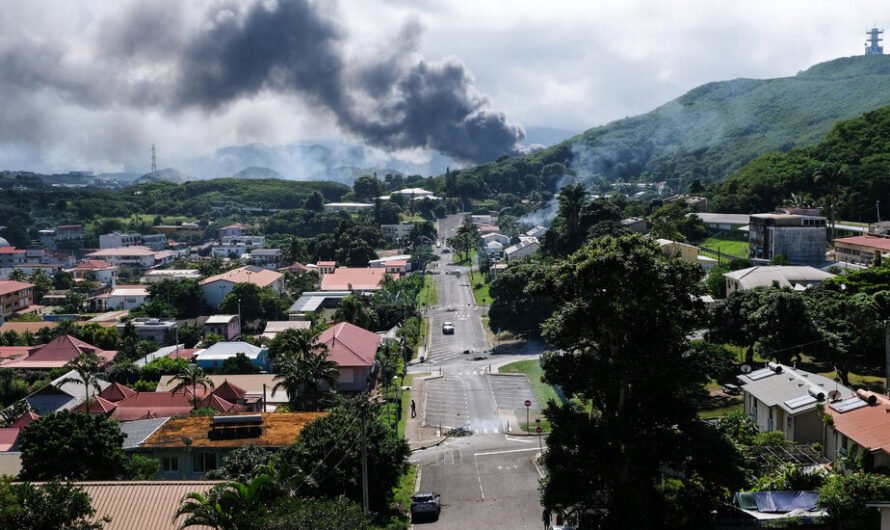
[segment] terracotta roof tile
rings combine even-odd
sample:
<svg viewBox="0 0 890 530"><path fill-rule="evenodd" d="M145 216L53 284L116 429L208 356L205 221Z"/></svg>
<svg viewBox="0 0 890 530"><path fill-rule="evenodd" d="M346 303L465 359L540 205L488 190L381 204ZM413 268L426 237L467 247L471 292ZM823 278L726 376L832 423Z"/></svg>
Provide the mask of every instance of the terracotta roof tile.
<svg viewBox="0 0 890 530"><path fill-rule="evenodd" d="M118 383L112 383L99 394L100 397L112 402L118 402L123 400L136 394L137 392L125 386Z"/></svg>
<svg viewBox="0 0 890 530"><path fill-rule="evenodd" d="M320 334L317 341L328 346L328 359L335 362L341 367L370 366L375 362L377 349L381 339L379 335L349 323L344 322L335 325Z"/></svg>
<svg viewBox="0 0 890 530"><path fill-rule="evenodd" d="M29 410L10 425L10 427L19 428L23 428L25 427L34 421L40 418L40 416L34 412Z"/></svg>
<svg viewBox="0 0 890 530"><path fill-rule="evenodd" d="M274 283L283 277L282 273L260 268L247 266L228 271L224 273L209 277L201 281L199 285L204 285L219 281L226 281L237 284L240 283L251 283L261 287L266 287Z"/></svg>
<svg viewBox="0 0 890 530"><path fill-rule="evenodd" d="M19 291L25 289L34 287L34 285L29 283L16 281L12 280L0 280L0 295L4 295Z"/></svg>
<svg viewBox="0 0 890 530"><path fill-rule="evenodd" d="M222 384L218 386L213 390L212 394L230 402L234 403L241 399L246 394L245 390L231 383L226 379Z"/></svg>
<svg viewBox="0 0 890 530"><path fill-rule="evenodd" d="M388 275L394 279L398 279L399 274L395 273L387 273L384 268L348 268L342 267L334 270L334 272L326 275L322 278L320 287L321 291L367 290L374 290L379 289L384 276Z"/></svg>

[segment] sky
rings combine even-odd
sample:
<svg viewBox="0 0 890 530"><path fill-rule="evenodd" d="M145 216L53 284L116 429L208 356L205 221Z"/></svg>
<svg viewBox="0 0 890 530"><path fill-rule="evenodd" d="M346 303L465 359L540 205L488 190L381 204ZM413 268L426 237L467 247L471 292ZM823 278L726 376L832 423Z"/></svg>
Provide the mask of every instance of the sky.
<svg viewBox="0 0 890 530"><path fill-rule="evenodd" d="M468 163L521 152L525 127L548 127L578 131L651 110L703 83L742 77L763 78L790 76L819 62L862 53L867 28L890 26L890 11L884 2L865 0L846 5L828 0L785 1L631 0L612 1L440 0L167 0L102 2L97 0L6 0L0 21L0 169L47 171L87 170L98 171L146 170L152 143L169 160L205 155L220 147L258 142L273 145L327 138L340 138L411 156L435 150Z"/></svg>

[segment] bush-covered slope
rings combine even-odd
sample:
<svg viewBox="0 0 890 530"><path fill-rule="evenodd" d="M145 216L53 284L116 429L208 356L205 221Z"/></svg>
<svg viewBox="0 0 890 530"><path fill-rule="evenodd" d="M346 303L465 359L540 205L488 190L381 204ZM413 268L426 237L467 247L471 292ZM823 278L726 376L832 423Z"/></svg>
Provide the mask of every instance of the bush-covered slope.
<svg viewBox="0 0 890 530"><path fill-rule="evenodd" d="M890 56L859 56L839 59L817 65L792 77L765 80L741 79L706 84L646 114L620 120L587 131L567 141L532 155L505 159L461 171L450 185L459 193L466 196L503 193L522 193L530 189L540 189L549 182L541 179L541 171L547 164L560 163L571 168L583 182L590 184L599 180L618 181L632 180L667 181L675 188L683 189L696 178L705 183L720 181L761 154L811 145L823 138L837 121L851 118L890 104Z"/></svg>

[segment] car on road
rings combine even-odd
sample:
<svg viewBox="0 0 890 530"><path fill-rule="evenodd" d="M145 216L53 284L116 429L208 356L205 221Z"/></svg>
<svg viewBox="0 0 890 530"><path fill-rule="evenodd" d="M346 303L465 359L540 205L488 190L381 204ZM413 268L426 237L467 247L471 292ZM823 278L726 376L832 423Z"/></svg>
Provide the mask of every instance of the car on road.
<svg viewBox="0 0 890 530"><path fill-rule="evenodd" d="M424 519L438 520L441 510L440 495L432 492L418 492L413 495L410 509L412 522Z"/></svg>
<svg viewBox="0 0 890 530"><path fill-rule="evenodd" d="M451 251L450 249L446 247L441 250L441 254L446 254L451 253Z"/></svg>
<svg viewBox="0 0 890 530"><path fill-rule="evenodd" d="M443 334L454 334L454 331L455 332L453 323L449 321L447 321L443 323L442 330Z"/></svg>

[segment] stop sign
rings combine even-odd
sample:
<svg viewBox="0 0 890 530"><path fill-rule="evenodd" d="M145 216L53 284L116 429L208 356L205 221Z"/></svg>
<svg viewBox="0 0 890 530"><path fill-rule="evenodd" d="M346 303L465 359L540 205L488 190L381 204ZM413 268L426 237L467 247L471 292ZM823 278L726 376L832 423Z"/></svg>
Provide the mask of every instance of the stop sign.
<svg viewBox="0 0 890 530"><path fill-rule="evenodd" d="M524 404L526 407L530 407L532 403L531 400L525 400Z"/></svg>
<svg viewBox="0 0 890 530"><path fill-rule="evenodd" d="M542 428L541 426L537 426L536 429L536 433L540 434L541 432L542 434Z"/></svg>

